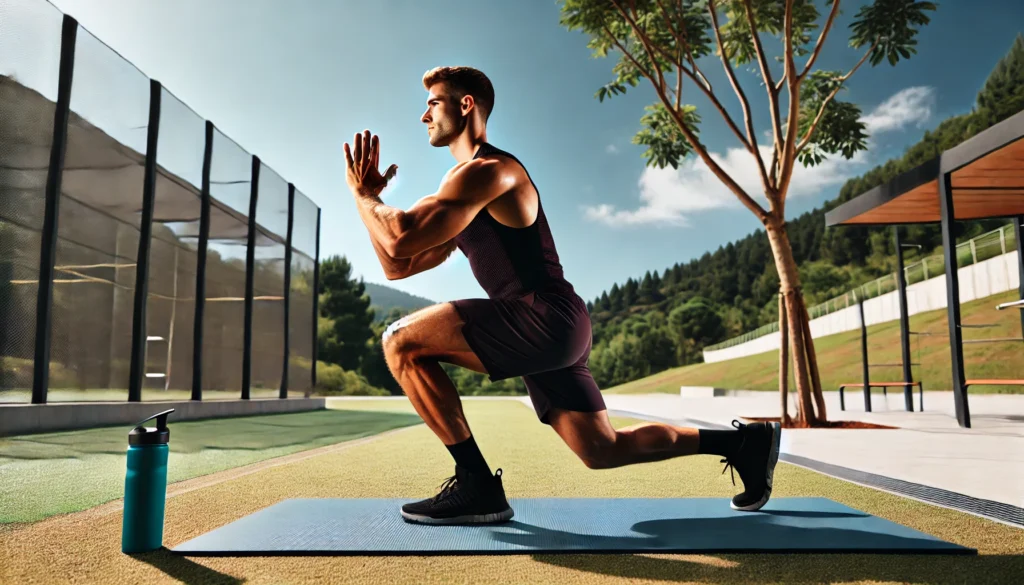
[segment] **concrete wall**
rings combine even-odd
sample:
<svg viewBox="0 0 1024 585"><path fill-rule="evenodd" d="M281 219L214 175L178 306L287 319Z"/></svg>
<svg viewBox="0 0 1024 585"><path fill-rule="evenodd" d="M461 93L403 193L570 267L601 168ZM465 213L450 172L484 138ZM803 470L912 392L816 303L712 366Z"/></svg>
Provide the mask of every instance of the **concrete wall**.
<svg viewBox="0 0 1024 585"><path fill-rule="evenodd" d="M961 304L1018 288L1019 284L1018 257L1016 250L958 270ZM946 280L945 273L930 279L907 286L908 315L946 308ZM779 332L775 332L728 348L703 352L705 362L710 363L729 360L779 349ZM817 338L860 328L859 309L854 305L813 320L810 324L812 337ZM869 326L899 319L898 291L892 292L864 301L865 322ZM997 314L993 305L993 319L1005 318L1003 314Z"/></svg>
<svg viewBox="0 0 1024 585"><path fill-rule="evenodd" d="M326 398L291 398L287 399L264 399L209 401L130 402L60 403L38 405L28 404L12 404L0 405L0 436L7 436L108 426L124 426L126 435L135 424L150 416L168 409L176 409L168 418L168 423L198 419L285 413L318 410L326 408ZM154 420L145 426L155 426Z"/></svg>

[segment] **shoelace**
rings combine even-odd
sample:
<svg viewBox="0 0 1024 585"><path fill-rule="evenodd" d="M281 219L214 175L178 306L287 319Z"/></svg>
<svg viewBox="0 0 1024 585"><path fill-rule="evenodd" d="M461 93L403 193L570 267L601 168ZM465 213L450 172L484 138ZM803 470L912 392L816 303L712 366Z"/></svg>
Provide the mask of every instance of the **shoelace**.
<svg viewBox="0 0 1024 585"><path fill-rule="evenodd" d="M729 470L733 486L736 485L735 481L734 464L728 456L720 460L720 462L725 464L722 473L723 475L727 469ZM741 431L746 425L736 420L732 420L732 426ZM741 440L741 443L735 452L738 453L743 449L747 436L744 434Z"/></svg>
<svg viewBox="0 0 1024 585"><path fill-rule="evenodd" d="M453 475L443 482L439 487L441 491L432 499L435 503L439 502L446 498L458 488L457 475Z"/></svg>

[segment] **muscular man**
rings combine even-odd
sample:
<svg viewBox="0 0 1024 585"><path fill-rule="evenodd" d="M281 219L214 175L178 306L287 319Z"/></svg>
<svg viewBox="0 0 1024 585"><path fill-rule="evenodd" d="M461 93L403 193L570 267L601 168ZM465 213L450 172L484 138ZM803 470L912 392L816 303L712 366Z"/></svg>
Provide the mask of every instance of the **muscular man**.
<svg viewBox="0 0 1024 585"><path fill-rule="evenodd" d="M454 385L439 364L444 362L484 373L495 381L517 376L523 378L540 422L550 425L589 469L603 469L694 454L714 454L739 473L745 489L730 504L736 510L758 510L769 500L781 433L779 423L733 424L736 430L706 430L647 423L617 430L611 426L602 395L587 366L592 339L590 318L584 302L565 278L535 183L516 157L487 143L486 123L494 105L493 86L483 73L470 67L439 67L425 73L422 84L429 93L423 117L431 146L448 148L458 163L446 174L436 193L423 197L406 211L384 204L378 196L398 168L392 164L383 176L379 172L379 140L368 131L355 135L353 149L346 143L347 182L388 279L401 279L438 266L458 248L467 256L474 275L489 298L458 300L427 307L396 322L384 333L384 352L389 368L423 420L449 450L455 461L455 472L435 497L402 506L405 521L433 524L485 523L506 521L514 515L504 495L500 468L493 476L473 438Z"/></svg>

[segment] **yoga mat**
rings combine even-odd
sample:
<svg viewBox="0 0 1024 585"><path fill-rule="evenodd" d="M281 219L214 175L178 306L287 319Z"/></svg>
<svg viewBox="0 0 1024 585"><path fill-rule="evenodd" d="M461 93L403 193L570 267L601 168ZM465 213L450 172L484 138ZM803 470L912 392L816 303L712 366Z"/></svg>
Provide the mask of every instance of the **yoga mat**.
<svg viewBox="0 0 1024 585"><path fill-rule="evenodd" d="M540 498L508 499L516 514L510 522L491 525L436 526L407 523L399 514L401 505L418 498L392 499L287 499L176 546L172 552L195 556L296 555L387 555L589 553L864 553L903 554L977 554L976 550L946 542L927 534L851 508L826 498L774 498L758 512L733 511L726 498Z"/></svg>

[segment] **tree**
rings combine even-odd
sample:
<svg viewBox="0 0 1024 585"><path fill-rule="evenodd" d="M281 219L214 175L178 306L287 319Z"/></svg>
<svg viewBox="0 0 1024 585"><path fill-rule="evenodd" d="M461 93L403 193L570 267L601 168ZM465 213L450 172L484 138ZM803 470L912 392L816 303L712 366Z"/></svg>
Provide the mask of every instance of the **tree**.
<svg viewBox="0 0 1024 585"><path fill-rule="evenodd" d="M373 335L374 312L369 308L371 301L365 293L365 286L361 279L357 281L351 278L352 266L344 256L331 256L320 263L320 289L321 299L319 304L320 316L329 320L319 338L319 359L339 365L346 370L357 370L367 350L367 343Z"/></svg>
<svg viewBox="0 0 1024 585"><path fill-rule="evenodd" d="M594 94L599 100L626 92L626 84L636 87L642 75L651 82L660 101L648 107L633 143L647 146L647 166L678 168L680 161L694 153L765 227L779 281L779 310L783 355L791 345L799 402L796 426L816 426L827 420L806 307L785 217L786 198L797 162L810 167L837 153L848 159L867 147L865 129L859 106L835 99L849 78L868 60L874 67L886 59L892 66L915 53L917 28L930 22L926 12L936 10L935 3L912 0L877 0L859 9L851 26L849 45L864 54L849 72L812 70L838 14L840 0L834 0L823 26L818 25L820 14L812 0L562 0L561 25L590 34L589 47L597 58L617 49L622 55L612 71L617 77ZM756 161L767 210L713 159L699 138L700 117L695 106L682 103L684 77L688 87L704 95L724 119L729 129ZM735 69L755 62L760 84L767 95L773 146L760 146L749 101L736 76ZM743 111L743 129L736 123L698 65L699 58L717 54ZM762 39L763 32L782 39L781 72L771 66ZM780 391L786 393L787 359L780 366ZM674 89L665 77L675 69ZM784 406L782 423L791 424ZM814 30L821 28L816 41L811 45ZM795 58L808 57L799 68Z"/></svg>

